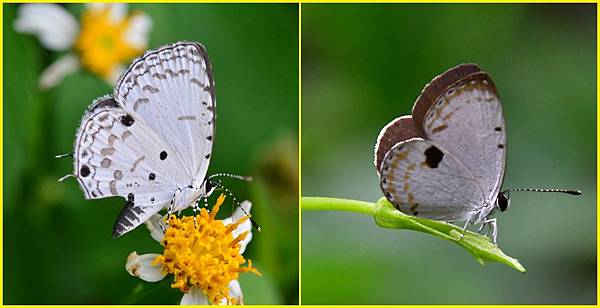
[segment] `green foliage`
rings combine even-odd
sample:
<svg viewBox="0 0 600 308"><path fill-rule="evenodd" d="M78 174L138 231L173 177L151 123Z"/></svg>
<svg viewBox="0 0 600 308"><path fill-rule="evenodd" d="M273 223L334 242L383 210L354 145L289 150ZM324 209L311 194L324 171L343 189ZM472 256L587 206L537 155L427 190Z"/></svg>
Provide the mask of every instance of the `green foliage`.
<svg viewBox="0 0 600 308"><path fill-rule="evenodd" d="M470 231L466 231L463 237L463 230L455 225L443 222L421 218L412 217L399 211L385 198L380 198L376 204L378 208L374 217L376 223L383 228L396 229L407 229L426 233L448 240L461 246L471 254L479 264L484 265L486 260L490 261L503 263L521 272L525 272L525 269L517 260L506 255L499 247L492 243L488 237Z"/></svg>
<svg viewBox="0 0 600 308"><path fill-rule="evenodd" d="M303 210L334 210L347 211L372 215L376 224L382 228L393 229L405 229L429 234L452 242L462 247L470 253L479 264L484 265L486 260L490 261L503 263L521 272L525 272L525 268L515 259L508 256L497 246L492 243L489 238L470 231L466 231L463 237L463 230L455 225L438 221L410 216L403 213L394 208L392 204L384 198L380 198L376 203L372 203L360 201L343 199L318 197L302 197L301 204Z"/></svg>

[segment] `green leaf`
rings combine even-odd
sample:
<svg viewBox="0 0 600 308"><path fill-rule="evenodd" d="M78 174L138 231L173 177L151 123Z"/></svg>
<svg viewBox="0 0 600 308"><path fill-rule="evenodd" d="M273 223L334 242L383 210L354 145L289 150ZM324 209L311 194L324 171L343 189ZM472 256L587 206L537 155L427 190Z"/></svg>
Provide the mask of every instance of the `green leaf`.
<svg viewBox="0 0 600 308"><path fill-rule="evenodd" d="M373 216L376 224L382 228L391 229L405 229L429 234L452 242L466 249L475 259L479 264L484 265L486 261L499 262L507 265L512 268L521 272L526 272L525 268L520 264L518 260L507 255L487 237L467 230L462 237L463 231L461 228L449 223L406 215L394 208L392 204L384 198L379 199L376 203L344 199L317 197L302 197L301 204L303 210L331 210L355 212Z"/></svg>

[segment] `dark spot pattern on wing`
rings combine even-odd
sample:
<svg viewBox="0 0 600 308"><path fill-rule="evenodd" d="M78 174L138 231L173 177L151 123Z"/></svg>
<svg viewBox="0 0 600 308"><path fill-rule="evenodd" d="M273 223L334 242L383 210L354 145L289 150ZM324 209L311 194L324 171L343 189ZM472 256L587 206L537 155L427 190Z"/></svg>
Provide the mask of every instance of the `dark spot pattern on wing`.
<svg viewBox="0 0 600 308"><path fill-rule="evenodd" d="M80 174L82 177L86 177L90 174L90 170L88 166L87 165L83 165L80 169Z"/></svg>
<svg viewBox="0 0 600 308"><path fill-rule="evenodd" d="M120 121L121 121L122 124L127 127L131 126L135 122L132 116L128 114L123 116L122 116Z"/></svg>
<svg viewBox="0 0 600 308"><path fill-rule="evenodd" d="M424 152L426 159L425 163L431 168L438 168L439 164L442 160L444 155L441 150L434 146L431 146Z"/></svg>

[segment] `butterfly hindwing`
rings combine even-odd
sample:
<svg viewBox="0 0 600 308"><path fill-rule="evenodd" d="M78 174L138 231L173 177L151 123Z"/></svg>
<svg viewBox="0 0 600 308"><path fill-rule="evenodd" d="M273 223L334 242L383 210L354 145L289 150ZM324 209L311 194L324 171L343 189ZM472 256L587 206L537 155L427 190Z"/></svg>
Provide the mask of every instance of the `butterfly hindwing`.
<svg viewBox="0 0 600 308"><path fill-rule="evenodd" d="M165 174L158 170L180 169L172 162L165 162L146 154L154 148L168 147L145 124L141 119L137 119L127 112L109 95L96 100L85 113L76 137L74 155L74 173L87 200L116 196L121 196L137 208L134 216L129 215L126 224L132 226L129 230L143 222L146 218L160 210L166 204L170 201L176 188L175 183Z"/></svg>
<svg viewBox="0 0 600 308"><path fill-rule="evenodd" d="M411 117L412 116L402 116L395 119L386 125L381 131L377 139L377 142L375 148L375 153L374 162L379 175L381 164L385 155L393 146L399 142L417 137L422 137L422 134Z"/></svg>
<svg viewBox="0 0 600 308"><path fill-rule="evenodd" d="M180 187L188 186L193 180L202 182L207 171L214 139L216 110L214 86L210 63L204 47L196 43L181 42L150 51L134 62L120 80L114 92L115 98L122 103L124 109L145 121L148 125L172 150L166 152L164 160L180 160L181 169L177 171L180 175L173 177ZM146 154L159 157L166 148L155 148Z"/></svg>
<svg viewBox="0 0 600 308"><path fill-rule="evenodd" d="M398 143L388 151L383 160L380 171L380 185L387 198L401 211L407 214L426 218L447 221L463 220L472 216L483 203L483 192L469 171L452 155L445 150L442 146L430 141L419 138L413 138Z"/></svg>

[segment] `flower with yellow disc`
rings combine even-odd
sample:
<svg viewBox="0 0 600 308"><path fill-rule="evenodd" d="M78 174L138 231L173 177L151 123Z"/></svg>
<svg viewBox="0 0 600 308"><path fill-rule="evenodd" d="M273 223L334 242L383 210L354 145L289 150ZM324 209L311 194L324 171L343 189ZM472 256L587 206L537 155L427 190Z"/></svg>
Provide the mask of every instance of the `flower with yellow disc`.
<svg viewBox="0 0 600 308"><path fill-rule="evenodd" d="M113 86L124 70L124 64L147 49L150 31L152 27L152 21L149 16L141 12L127 14L127 5L120 3L96 3L88 4L80 17L80 21L62 6L55 4L24 4L19 7L17 18L14 23L15 31L36 35L43 46L52 51L67 52L42 72L39 82L40 87L44 89L56 86L68 75L83 68L101 77Z"/></svg>
<svg viewBox="0 0 600 308"><path fill-rule="evenodd" d="M238 279L240 273L249 272L260 275L256 268L252 266L251 260L246 260L242 255L252 237L251 226L248 216L244 212L249 213L251 206L250 202L244 201L231 217L221 220L216 219L216 215L225 198L222 194L210 213L204 207L196 217L184 217L180 219L173 215L169 219L169 226L164 233L164 220L160 215L156 215L146 222L153 238L160 242L164 246L163 254L150 254L138 255L135 251L130 254L125 267L129 273L146 281L153 282L161 280L169 274L173 274L173 281L171 287L180 289L184 294L180 304L243 304L243 298Z"/></svg>

